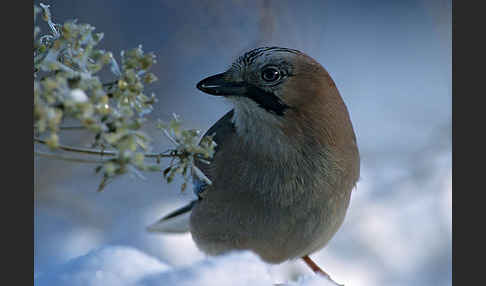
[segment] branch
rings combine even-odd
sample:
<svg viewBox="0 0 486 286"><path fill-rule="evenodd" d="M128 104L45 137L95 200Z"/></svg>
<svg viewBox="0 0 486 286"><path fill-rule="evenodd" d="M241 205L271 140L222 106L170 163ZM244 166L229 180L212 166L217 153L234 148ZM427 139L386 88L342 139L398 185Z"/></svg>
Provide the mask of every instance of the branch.
<svg viewBox="0 0 486 286"><path fill-rule="evenodd" d="M85 130L87 129L83 126L60 126L59 129L62 130Z"/></svg>
<svg viewBox="0 0 486 286"><path fill-rule="evenodd" d="M58 145L57 148L66 151L93 155L106 156L117 156L119 153L112 151L108 151L96 149L84 148L74 147L63 145ZM170 154L156 153L148 153L144 154L144 157L149 158L153 158L157 159L164 158L170 158L177 157L181 158L185 156L184 154L181 154L174 152ZM48 141L35 137L34 138L34 142L46 145Z"/></svg>
<svg viewBox="0 0 486 286"><path fill-rule="evenodd" d="M38 151L34 151L34 154L40 157L44 157L45 158L61 160L66 161L81 163L101 164L103 164L103 163L108 160L103 160L85 159L79 158L67 157L62 155L49 153Z"/></svg>

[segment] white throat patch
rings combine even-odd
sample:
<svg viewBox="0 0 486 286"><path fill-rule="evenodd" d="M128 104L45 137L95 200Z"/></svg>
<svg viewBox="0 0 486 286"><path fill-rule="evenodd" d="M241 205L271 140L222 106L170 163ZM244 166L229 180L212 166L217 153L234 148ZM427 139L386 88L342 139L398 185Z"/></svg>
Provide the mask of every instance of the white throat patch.
<svg viewBox="0 0 486 286"><path fill-rule="evenodd" d="M236 131L243 139L247 144L251 145L255 148L260 148L262 151L274 153L285 153L289 151L289 142L282 130L282 126L284 123L284 118L270 113L259 106L252 100L245 97L227 97L233 103L234 107L233 123L235 124Z"/></svg>

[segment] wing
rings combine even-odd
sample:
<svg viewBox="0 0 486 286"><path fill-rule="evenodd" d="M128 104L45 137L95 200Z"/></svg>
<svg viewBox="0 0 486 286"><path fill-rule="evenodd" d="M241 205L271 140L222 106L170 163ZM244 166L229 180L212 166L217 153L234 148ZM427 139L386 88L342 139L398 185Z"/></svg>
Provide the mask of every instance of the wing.
<svg viewBox="0 0 486 286"><path fill-rule="evenodd" d="M189 231L189 224L191 211L194 205L198 201L192 201L187 205L172 212L162 218L158 221L148 226L147 229L150 232L180 233L184 233Z"/></svg>
<svg viewBox="0 0 486 286"><path fill-rule="evenodd" d="M148 227L147 230L151 232L182 233L189 231L189 224L191 212L197 200L191 202L187 205L170 213ZM217 144L214 155L215 155L224 143L225 139L234 134L235 130L234 124L232 122L234 111L232 110L226 114L211 127L203 136L213 135L213 139ZM208 185L194 174L193 175L194 193L201 199L202 193L206 190ZM203 173L207 177L214 182L214 178L209 167L209 165L196 159L195 164Z"/></svg>
<svg viewBox="0 0 486 286"><path fill-rule="evenodd" d="M226 139L233 135L236 132L234 124L232 120L234 114L234 110L232 110L227 113L212 126L203 136L213 136L213 141L217 144L215 148L215 152L213 158L215 157L218 151L224 143ZM200 199L202 194L207 188L208 184L194 174L193 179L194 192ZM215 179L210 169L209 164L196 160L195 164L204 174L207 177L212 181Z"/></svg>

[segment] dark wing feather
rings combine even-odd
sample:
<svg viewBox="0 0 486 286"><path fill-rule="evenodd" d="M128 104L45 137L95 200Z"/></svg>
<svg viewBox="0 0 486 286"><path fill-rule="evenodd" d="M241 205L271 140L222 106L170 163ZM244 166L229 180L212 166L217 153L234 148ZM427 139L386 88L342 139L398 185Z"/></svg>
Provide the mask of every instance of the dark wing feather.
<svg viewBox="0 0 486 286"><path fill-rule="evenodd" d="M213 158L224 143L227 138L235 133L235 128L234 124L232 120L234 114L234 110L232 110L227 113L212 126L203 136L213 136L213 141L217 144ZM200 199L202 192L208 187L207 183L200 179L196 176L193 176L194 192ZM213 182L214 178L210 171L209 165L205 163L195 159L195 165ZM211 162L211 160L208 161Z"/></svg>

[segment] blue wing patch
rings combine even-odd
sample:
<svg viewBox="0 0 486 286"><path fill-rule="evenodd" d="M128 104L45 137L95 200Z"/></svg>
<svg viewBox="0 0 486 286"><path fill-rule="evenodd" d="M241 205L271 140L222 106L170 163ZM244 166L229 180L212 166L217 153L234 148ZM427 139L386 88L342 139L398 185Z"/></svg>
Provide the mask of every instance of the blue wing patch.
<svg viewBox="0 0 486 286"><path fill-rule="evenodd" d="M200 199L203 192L207 189L208 185L205 181L201 180L196 176L193 176L193 191L196 196Z"/></svg>

